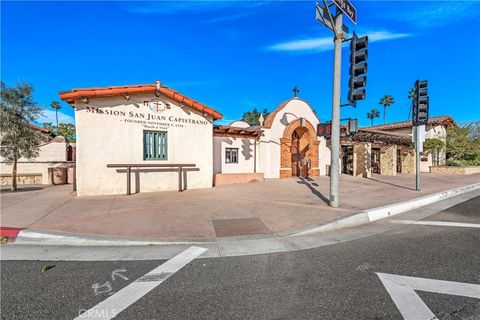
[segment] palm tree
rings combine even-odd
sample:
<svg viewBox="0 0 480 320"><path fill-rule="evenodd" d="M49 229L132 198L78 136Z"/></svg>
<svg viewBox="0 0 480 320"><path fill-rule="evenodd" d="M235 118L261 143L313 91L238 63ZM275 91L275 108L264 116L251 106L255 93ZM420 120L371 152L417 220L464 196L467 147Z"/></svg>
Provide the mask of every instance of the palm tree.
<svg viewBox="0 0 480 320"><path fill-rule="evenodd" d="M379 102L380 105L383 105L384 109L383 120L385 125L386 121L386 111L387 107L390 107L393 103L394 105L394 99L393 97L389 95L386 95L382 97Z"/></svg>
<svg viewBox="0 0 480 320"><path fill-rule="evenodd" d="M377 109L373 108L370 112L367 112L367 118L371 120L371 126L373 126L373 123L375 118L379 118L380 114L380 113Z"/></svg>
<svg viewBox="0 0 480 320"><path fill-rule="evenodd" d="M62 108L59 102L57 101L53 101L50 106L51 108L55 110L56 116L56 125L58 129L58 110L60 110Z"/></svg>
<svg viewBox="0 0 480 320"><path fill-rule="evenodd" d="M413 100L415 96L415 88L413 87L409 90L408 99ZM412 109L411 107L409 108L409 112L408 119L406 120L410 120L410 117Z"/></svg>

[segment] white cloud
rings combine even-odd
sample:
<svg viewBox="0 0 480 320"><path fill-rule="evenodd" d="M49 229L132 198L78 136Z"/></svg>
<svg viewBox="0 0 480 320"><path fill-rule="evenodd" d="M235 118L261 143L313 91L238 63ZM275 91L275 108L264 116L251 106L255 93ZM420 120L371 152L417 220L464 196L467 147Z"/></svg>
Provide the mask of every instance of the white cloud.
<svg viewBox="0 0 480 320"><path fill-rule="evenodd" d="M384 13L384 18L399 20L407 22L423 28L450 24L478 16L480 9L480 3L477 1L425 1L416 6L412 10L397 12Z"/></svg>
<svg viewBox="0 0 480 320"><path fill-rule="evenodd" d="M47 109L43 110L43 116L42 116L36 121L39 123L47 123L47 122L51 123L55 125L56 123L56 118L55 111L53 110L52 110ZM75 123L75 119L71 116L61 112L58 112L58 119L59 123Z"/></svg>
<svg viewBox="0 0 480 320"><path fill-rule="evenodd" d="M323 37L304 39L294 40L280 43L269 46L266 49L270 51L296 52L299 53L312 53L326 51L333 49L333 36L328 37ZM376 31L374 32L369 32L368 35L370 43L375 42L391 40L403 38L408 37L413 35L405 33L392 33L388 31Z"/></svg>
<svg viewBox="0 0 480 320"><path fill-rule="evenodd" d="M297 52L301 51L306 52L317 52L329 50L333 48L333 44L332 37L324 37L320 38L315 38L296 40L284 42L269 46L267 49L271 51L282 51Z"/></svg>

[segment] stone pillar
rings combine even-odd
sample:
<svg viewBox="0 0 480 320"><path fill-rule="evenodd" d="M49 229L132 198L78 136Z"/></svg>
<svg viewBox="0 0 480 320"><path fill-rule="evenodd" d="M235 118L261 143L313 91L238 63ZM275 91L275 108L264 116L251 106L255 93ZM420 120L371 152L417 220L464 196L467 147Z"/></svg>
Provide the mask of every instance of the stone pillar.
<svg viewBox="0 0 480 320"><path fill-rule="evenodd" d="M393 145L389 145L387 146L383 146L381 149L380 160L380 164L381 168L380 172L382 175L386 175L395 176L396 174L396 151L397 147Z"/></svg>
<svg viewBox="0 0 480 320"><path fill-rule="evenodd" d="M353 175L359 177L364 177L368 178L372 176L371 169L371 143L367 142L362 142L360 143L356 143L353 150L354 154L354 171Z"/></svg>
<svg viewBox="0 0 480 320"><path fill-rule="evenodd" d="M404 147L403 149L402 147L402 173L411 174L415 174L415 153L413 148L408 148Z"/></svg>

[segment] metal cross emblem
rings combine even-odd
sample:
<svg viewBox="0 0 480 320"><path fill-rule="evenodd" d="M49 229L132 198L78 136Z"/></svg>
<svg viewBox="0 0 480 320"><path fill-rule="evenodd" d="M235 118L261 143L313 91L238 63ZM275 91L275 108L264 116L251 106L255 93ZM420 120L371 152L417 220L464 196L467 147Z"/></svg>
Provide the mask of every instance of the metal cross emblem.
<svg viewBox="0 0 480 320"><path fill-rule="evenodd" d="M295 86L292 91L294 92L294 97L297 97L299 92L300 92L300 91L297 86Z"/></svg>

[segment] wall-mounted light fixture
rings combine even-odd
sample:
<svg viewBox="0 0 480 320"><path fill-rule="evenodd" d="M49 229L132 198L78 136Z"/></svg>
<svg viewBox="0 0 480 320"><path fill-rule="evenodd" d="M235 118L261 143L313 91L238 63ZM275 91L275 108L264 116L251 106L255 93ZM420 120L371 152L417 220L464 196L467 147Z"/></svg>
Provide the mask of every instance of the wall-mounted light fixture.
<svg viewBox="0 0 480 320"><path fill-rule="evenodd" d="M182 101L179 106L182 108L184 107L184 103Z"/></svg>
<svg viewBox="0 0 480 320"><path fill-rule="evenodd" d="M130 95L127 93L125 94L124 95L125 100L130 100Z"/></svg>
<svg viewBox="0 0 480 320"><path fill-rule="evenodd" d="M82 102L86 104L89 102L88 98L86 97L81 97Z"/></svg>
<svg viewBox="0 0 480 320"><path fill-rule="evenodd" d="M305 127L306 121L305 123L305 118L301 117L300 120L300 125L301 127Z"/></svg>

